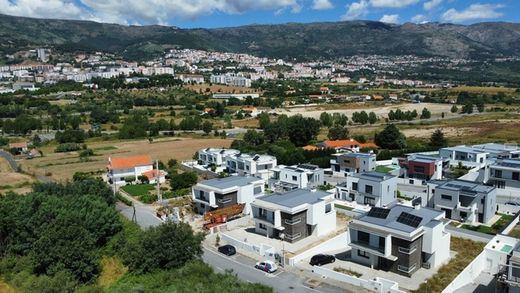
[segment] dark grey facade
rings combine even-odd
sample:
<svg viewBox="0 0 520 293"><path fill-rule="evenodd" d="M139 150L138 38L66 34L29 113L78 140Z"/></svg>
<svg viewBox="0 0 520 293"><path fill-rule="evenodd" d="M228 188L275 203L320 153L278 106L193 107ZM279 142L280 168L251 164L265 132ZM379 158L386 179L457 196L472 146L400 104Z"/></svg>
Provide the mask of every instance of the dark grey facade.
<svg viewBox="0 0 520 293"><path fill-rule="evenodd" d="M290 243L295 242L306 237L313 233L309 231L310 229L307 224L307 211L305 210L298 213L292 215L281 211L281 217L282 223L281 223L284 228L285 240Z"/></svg>

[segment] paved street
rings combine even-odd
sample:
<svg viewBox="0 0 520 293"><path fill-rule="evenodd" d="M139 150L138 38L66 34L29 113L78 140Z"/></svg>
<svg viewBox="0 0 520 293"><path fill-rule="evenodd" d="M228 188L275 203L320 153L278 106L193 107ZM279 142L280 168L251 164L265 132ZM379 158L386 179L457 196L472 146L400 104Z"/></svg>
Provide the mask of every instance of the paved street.
<svg viewBox="0 0 520 293"><path fill-rule="evenodd" d="M16 172L18 170L17 165L17 164L14 158L10 153L0 150L0 157L6 159L12 170Z"/></svg>

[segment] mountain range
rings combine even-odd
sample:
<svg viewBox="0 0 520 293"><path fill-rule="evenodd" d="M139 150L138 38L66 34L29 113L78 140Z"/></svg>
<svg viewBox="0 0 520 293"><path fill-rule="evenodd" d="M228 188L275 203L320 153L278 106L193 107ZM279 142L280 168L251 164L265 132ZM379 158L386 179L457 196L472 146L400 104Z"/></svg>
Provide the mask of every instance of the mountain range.
<svg viewBox="0 0 520 293"><path fill-rule="evenodd" d="M183 29L175 27L153 25L149 26L128 26L100 23L90 21L39 19L0 15L0 50L2 54L11 53L23 49L42 46L51 47L64 51L100 51L118 53L131 60L142 60L162 54L165 49L174 47L248 53L260 56L306 60L321 58L333 58L362 54L436 56L440 57L481 59L494 57L511 56L520 57L520 24L501 22L461 25L436 23L418 24L407 23L400 25L371 21L356 21L309 23L294 23L271 25L249 25L245 26L213 29Z"/></svg>

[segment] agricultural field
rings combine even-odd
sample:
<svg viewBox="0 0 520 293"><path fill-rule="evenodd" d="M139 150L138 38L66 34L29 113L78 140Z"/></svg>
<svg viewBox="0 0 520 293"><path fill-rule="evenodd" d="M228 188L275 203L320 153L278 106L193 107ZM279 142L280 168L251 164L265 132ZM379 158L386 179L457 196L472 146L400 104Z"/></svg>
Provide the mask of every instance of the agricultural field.
<svg viewBox="0 0 520 293"><path fill-rule="evenodd" d="M235 87L223 85L211 84L213 85L205 84L198 84L194 85L187 85L184 87L199 93L234 93L259 93L256 89L252 88L240 87Z"/></svg>
<svg viewBox="0 0 520 293"><path fill-rule="evenodd" d="M145 154L151 155L153 159L157 159L166 162L170 159L175 159L179 161L191 159L193 155L198 149L210 147L229 147L232 141L230 140L215 138L164 138L154 140L152 144L147 139L133 140L122 140L99 142L87 142L88 147L94 151L94 155L85 160L80 158L78 152L58 153L54 153L55 145L46 146L42 148L43 157L23 162L23 170L31 174L48 176L52 179L62 182L71 179L75 172L90 172L100 174L106 171L108 157L113 156L127 156Z"/></svg>
<svg viewBox="0 0 520 293"><path fill-rule="evenodd" d="M0 193L2 193L10 191L22 194L26 193L31 191L31 185L35 182L34 178L28 175L24 174L18 173L12 170L8 163L4 158L0 158L0 178L2 178L0 185Z"/></svg>

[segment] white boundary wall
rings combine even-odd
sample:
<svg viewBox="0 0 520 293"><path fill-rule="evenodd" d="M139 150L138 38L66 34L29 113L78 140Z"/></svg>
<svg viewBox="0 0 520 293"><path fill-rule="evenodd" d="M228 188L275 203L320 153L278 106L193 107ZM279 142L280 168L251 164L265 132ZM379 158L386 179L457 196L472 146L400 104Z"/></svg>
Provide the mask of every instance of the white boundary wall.
<svg viewBox="0 0 520 293"><path fill-rule="evenodd" d="M381 293L385 292L394 293L403 293L405 292L398 289L398 283L393 281L377 277L373 280L367 280L359 278L318 266L313 266L313 272L322 276L328 278L338 281L347 283L356 286L364 288L371 291Z"/></svg>
<svg viewBox="0 0 520 293"><path fill-rule="evenodd" d="M329 251L337 250L339 248L346 247L349 242L349 235L348 231L340 234L324 242L309 249L302 253L288 259L288 264L291 266L295 266L299 262L307 258L309 258L316 254L323 253Z"/></svg>
<svg viewBox="0 0 520 293"><path fill-rule="evenodd" d="M263 244L258 245L244 242L229 236L225 234L221 234L222 240L229 244L233 245L238 249L264 257L274 261L276 260L275 249L269 245Z"/></svg>
<svg viewBox="0 0 520 293"><path fill-rule="evenodd" d="M486 251L485 249L458 275L441 293L451 293L461 288L476 279L483 270L486 264Z"/></svg>

